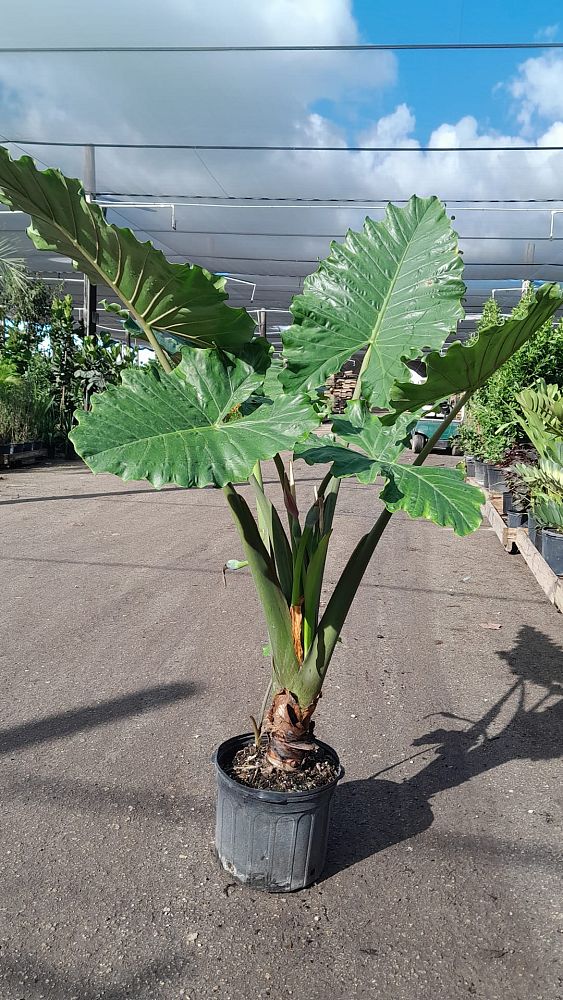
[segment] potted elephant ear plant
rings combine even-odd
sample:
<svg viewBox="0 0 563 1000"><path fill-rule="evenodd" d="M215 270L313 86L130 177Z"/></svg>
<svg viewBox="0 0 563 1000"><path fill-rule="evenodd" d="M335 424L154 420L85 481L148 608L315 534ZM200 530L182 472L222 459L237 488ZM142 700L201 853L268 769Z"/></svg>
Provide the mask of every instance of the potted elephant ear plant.
<svg viewBox="0 0 563 1000"><path fill-rule="evenodd" d="M273 366L269 350L247 313L226 306L222 280L194 265L171 265L160 252L106 221L99 206L85 200L80 184L54 171L39 172L29 158L13 161L0 149L0 201L33 217L29 234L36 247L70 256L91 279L109 286L142 336L153 346L158 364L123 372L122 384L95 395L90 413L80 412L71 440L93 472L109 472L128 480L146 479L158 488L170 482L186 488L215 487L224 491L264 613L272 661L271 686L252 734L231 737L217 749L218 801L216 847L222 865L241 881L273 892L300 889L320 876L325 859L330 800L342 770L336 752L313 736L314 713L348 611L385 528L396 511L428 519L463 536L480 526L483 494L454 469L423 466L427 455L467 400L562 304L559 288L544 285L519 318L486 330L467 348L455 342L444 355L443 346L463 314L462 259L445 211L438 198L412 198L403 209L390 204L382 221L366 220L361 232L351 232L305 282L303 293L292 301L293 324L283 335L283 357ZM359 539L325 605L320 598L341 480L353 477L380 496L383 509L368 532ZM363 355L354 396L343 414L333 418L331 435L315 435L322 416L316 400L325 381L356 354ZM411 466L399 459L419 412L454 396L458 400ZM322 466L314 501L306 512L297 507L294 474L299 462ZM261 462L273 458L284 503L278 510L262 479ZM412 384L407 363L424 355L427 377L423 384ZM252 508L238 486L248 482L255 501Z"/></svg>

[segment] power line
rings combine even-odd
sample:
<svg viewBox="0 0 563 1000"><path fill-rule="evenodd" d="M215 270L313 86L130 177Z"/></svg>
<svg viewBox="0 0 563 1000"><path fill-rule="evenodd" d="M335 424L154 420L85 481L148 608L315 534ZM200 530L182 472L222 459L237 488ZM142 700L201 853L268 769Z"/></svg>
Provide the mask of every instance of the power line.
<svg viewBox="0 0 563 1000"><path fill-rule="evenodd" d="M225 198L219 195L158 194L153 193L123 192L108 191L110 192L97 192L97 199L109 197L169 199L179 203L180 199L188 198L192 201L231 201L275 203L280 202L295 202L307 204L325 203L329 205L335 203L339 205L368 203L374 205L391 202L398 204L407 204L409 199L398 199L393 197L372 199L368 196L361 198L311 198L284 196L270 197L272 196L231 195ZM492 199L481 198L451 199L445 198L444 203L448 205L483 204L563 204L563 198L547 198L543 199L533 198Z"/></svg>
<svg viewBox="0 0 563 1000"><path fill-rule="evenodd" d="M175 200L178 204L178 199L189 198L194 201L200 200L211 201L215 200L220 201L231 200L250 202L290 202L314 203L325 202L329 204L337 202L341 204L356 203L371 203L375 204L393 202L397 204L407 204L409 199L385 198L371 199L367 196L363 198L305 198L298 196L278 196L274 197L264 196L240 196L232 195L225 199L216 195L157 194L153 193L123 192L98 192L97 199L110 196L121 197L154 198ZM563 204L563 198L558 198L488 199L484 198L478 199L471 198L461 199L444 199L445 204L549 204L554 203Z"/></svg>
<svg viewBox="0 0 563 1000"><path fill-rule="evenodd" d="M156 45L142 46L138 45L100 46L0 46L0 53L24 54L29 53L53 54L70 53L194 53L234 53L319 52L439 51L479 51L563 49L563 42L512 42L460 43L396 43L321 45L278 45L182 46Z"/></svg>
<svg viewBox="0 0 563 1000"><path fill-rule="evenodd" d="M21 139L5 139L6 143L23 146L82 148L87 145L92 145L98 149L123 149L168 150L251 152L356 152L440 153L451 152L516 152L541 151L545 152L562 151L563 146L559 145L542 146L538 145L503 146L329 146L279 145L213 144L161 143L131 143L79 141L54 141Z"/></svg>

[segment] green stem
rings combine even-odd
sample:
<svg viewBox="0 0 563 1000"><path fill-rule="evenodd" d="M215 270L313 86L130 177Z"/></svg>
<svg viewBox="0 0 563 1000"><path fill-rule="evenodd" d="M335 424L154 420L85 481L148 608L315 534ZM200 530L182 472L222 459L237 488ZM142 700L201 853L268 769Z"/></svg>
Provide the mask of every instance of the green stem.
<svg viewBox="0 0 563 1000"><path fill-rule="evenodd" d="M362 377L369 364L371 352L371 343L368 347L364 356L358 376L356 384L352 397L353 400L358 400L361 396L361 387Z"/></svg>
<svg viewBox="0 0 563 1000"><path fill-rule="evenodd" d="M273 458L273 459L278 475L282 488L285 489L286 479L287 481L287 476L284 464L282 458L278 452Z"/></svg>
<svg viewBox="0 0 563 1000"><path fill-rule="evenodd" d="M263 479L261 466L261 462L257 461L253 469L253 474L257 481L261 489L263 490Z"/></svg>
<svg viewBox="0 0 563 1000"><path fill-rule="evenodd" d="M299 680L299 690L295 692L298 696L300 705L306 706L312 703L319 693L343 625L371 558L384 531L392 516L391 512L384 509L368 534L362 538L351 555L336 585L320 622L309 652L303 664Z"/></svg>
<svg viewBox="0 0 563 1000"><path fill-rule="evenodd" d="M306 706L316 698L321 688L342 628L366 570L384 531L392 517L392 512L384 509L368 534L361 539L349 559L336 585L319 624L309 652L304 661L300 676L298 697L301 705ZM421 466L439 439L472 394L472 390L467 390L441 423L413 464Z"/></svg>
<svg viewBox="0 0 563 1000"><path fill-rule="evenodd" d="M147 338L153 349L159 362L165 373L169 374L172 372L173 368L168 359L165 353L149 328L145 326L145 331Z"/></svg>
<svg viewBox="0 0 563 1000"><path fill-rule="evenodd" d="M429 439L427 443L412 464L416 466L422 465L435 446L442 436L444 432L454 419L472 395L475 390L467 390L447 415L434 433Z"/></svg>
<svg viewBox="0 0 563 1000"><path fill-rule="evenodd" d="M281 588L274 563L261 538L256 520L244 498L238 494L232 484L228 483L222 488L225 495L242 542L259 600L262 606L267 624L276 683L282 688L287 687L291 689L292 680L299 668L293 644L291 619L286 599Z"/></svg>
<svg viewBox="0 0 563 1000"><path fill-rule="evenodd" d="M317 494L318 497L324 496L325 491L329 485L333 477L331 472L329 471L325 476L318 487Z"/></svg>
<svg viewBox="0 0 563 1000"><path fill-rule="evenodd" d="M301 534L301 529L298 517L293 516L288 507L288 503L293 497L287 473L282 458L278 452L273 459L281 485L288 522L290 538L292 550L295 555Z"/></svg>

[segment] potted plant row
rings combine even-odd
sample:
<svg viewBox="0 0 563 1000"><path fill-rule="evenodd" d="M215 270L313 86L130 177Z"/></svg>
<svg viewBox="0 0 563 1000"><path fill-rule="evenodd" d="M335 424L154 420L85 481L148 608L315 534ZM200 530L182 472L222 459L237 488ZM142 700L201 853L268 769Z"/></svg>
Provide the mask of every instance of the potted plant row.
<svg viewBox="0 0 563 1000"><path fill-rule="evenodd" d="M537 463L537 451L528 443L513 446L506 451L499 465L503 476L504 490L502 494L503 512L507 519L508 527L516 528L527 525L530 508L530 488L519 471L519 465L524 464L531 467Z"/></svg>
<svg viewBox="0 0 563 1000"><path fill-rule="evenodd" d="M529 495L528 531L529 536L556 575L563 576L563 396L559 387L539 379L535 386L519 394L518 399L520 406L518 418L537 454L537 461L533 463L519 463L515 465L515 472Z"/></svg>
<svg viewBox="0 0 563 1000"><path fill-rule="evenodd" d="M239 534L243 559L251 571L269 635L272 679L249 734L229 734L215 754L218 793L216 847L221 864L239 881L267 891L291 891L318 880L324 866L331 798L343 772L336 751L315 736L314 716L343 625L367 567L390 520L399 511L467 535L480 526L483 495L457 470L423 464L434 444L470 397L563 303L560 287L546 284L529 303L524 317L485 330L468 347L456 342L443 354L443 346L463 315L463 262L446 211L438 199L413 197L404 208L389 204L383 221L366 220L362 229L335 245L292 303L293 325L283 333L283 356L276 362L247 312L227 306L223 279L192 264L171 264L158 249L138 242L130 231L107 224L101 208L85 199L80 183L52 170L40 172L28 157L14 161L0 148L0 201L33 217L29 235L38 248L71 257L92 280L109 286L155 354L156 363L123 372L122 383L94 396L91 412L79 412L71 436L76 449L95 473L110 472L126 480L148 480L156 489L173 482L180 487L221 489ZM327 600L322 588L341 482L351 477L380 495L382 509L367 532L360 537ZM316 435L325 410L318 403L318 390L352 356L364 351L354 395L342 415L333 416L330 435ZM438 405L455 393L458 400L412 465L400 460L413 426L425 407ZM308 509L298 507L295 481L301 463L320 466L319 483ZM273 460L282 499L279 509L262 476L262 461ZM427 376L423 384L412 383L406 361L424 356ZM238 486L249 483L255 501L252 509Z"/></svg>
<svg viewBox="0 0 563 1000"><path fill-rule="evenodd" d="M12 456L39 450L43 446L42 435L45 426L47 412L50 407L50 401L43 396L36 394L34 387L18 374L14 366L0 359L0 455Z"/></svg>

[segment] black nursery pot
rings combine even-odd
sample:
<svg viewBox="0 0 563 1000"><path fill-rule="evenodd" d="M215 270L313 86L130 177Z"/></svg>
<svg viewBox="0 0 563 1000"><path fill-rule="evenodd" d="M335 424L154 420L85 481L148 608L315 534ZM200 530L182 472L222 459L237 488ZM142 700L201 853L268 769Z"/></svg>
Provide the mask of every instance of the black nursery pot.
<svg viewBox="0 0 563 1000"><path fill-rule="evenodd" d="M507 492L503 492L502 496L503 514L507 514L512 509L513 499L512 493L509 491L505 491Z"/></svg>
<svg viewBox="0 0 563 1000"><path fill-rule="evenodd" d="M476 459L474 461L474 477L476 481L479 485L485 485L485 463Z"/></svg>
<svg viewBox="0 0 563 1000"><path fill-rule="evenodd" d="M467 476L473 478L475 473L475 461L473 456L467 455L466 454L465 459L466 472Z"/></svg>
<svg viewBox="0 0 563 1000"><path fill-rule="evenodd" d="M537 523L533 514L529 512L528 515L528 536L533 545L541 552L541 542L542 528Z"/></svg>
<svg viewBox="0 0 563 1000"><path fill-rule="evenodd" d="M483 467L485 479L485 483L484 484L487 491L489 487L489 473L492 467L490 462L483 462Z"/></svg>
<svg viewBox="0 0 563 1000"><path fill-rule="evenodd" d="M543 528L541 534L542 542L541 551L544 558L554 573L558 576L563 576L563 532L558 531L547 528Z"/></svg>
<svg viewBox="0 0 563 1000"><path fill-rule="evenodd" d="M238 880L252 888L272 892L289 892L304 888L319 878L325 865L332 797L338 781L344 773L334 749L319 741L315 741L333 760L339 770L338 777L330 783L310 791L296 792L279 792L252 788L239 783L228 775L225 769L232 761L237 751L252 742L254 736L247 734L226 740L218 749L213 758L216 767L217 783L216 851L223 868Z"/></svg>
<svg viewBox="0 0 563 1000"><path fill-rule="evenodd" d="M491 492L497 494L503 493L507 488L506 481L504 477L504 470L493 465L488 465L487 482L488 487Z"/></svg>
<svg viewBox="0 0 563 1000"><path fill-rule="evenodd" d="M512 510L507 511L507 524L509 528L514 528L525 527L527 523L528 513Z"/></svg>

